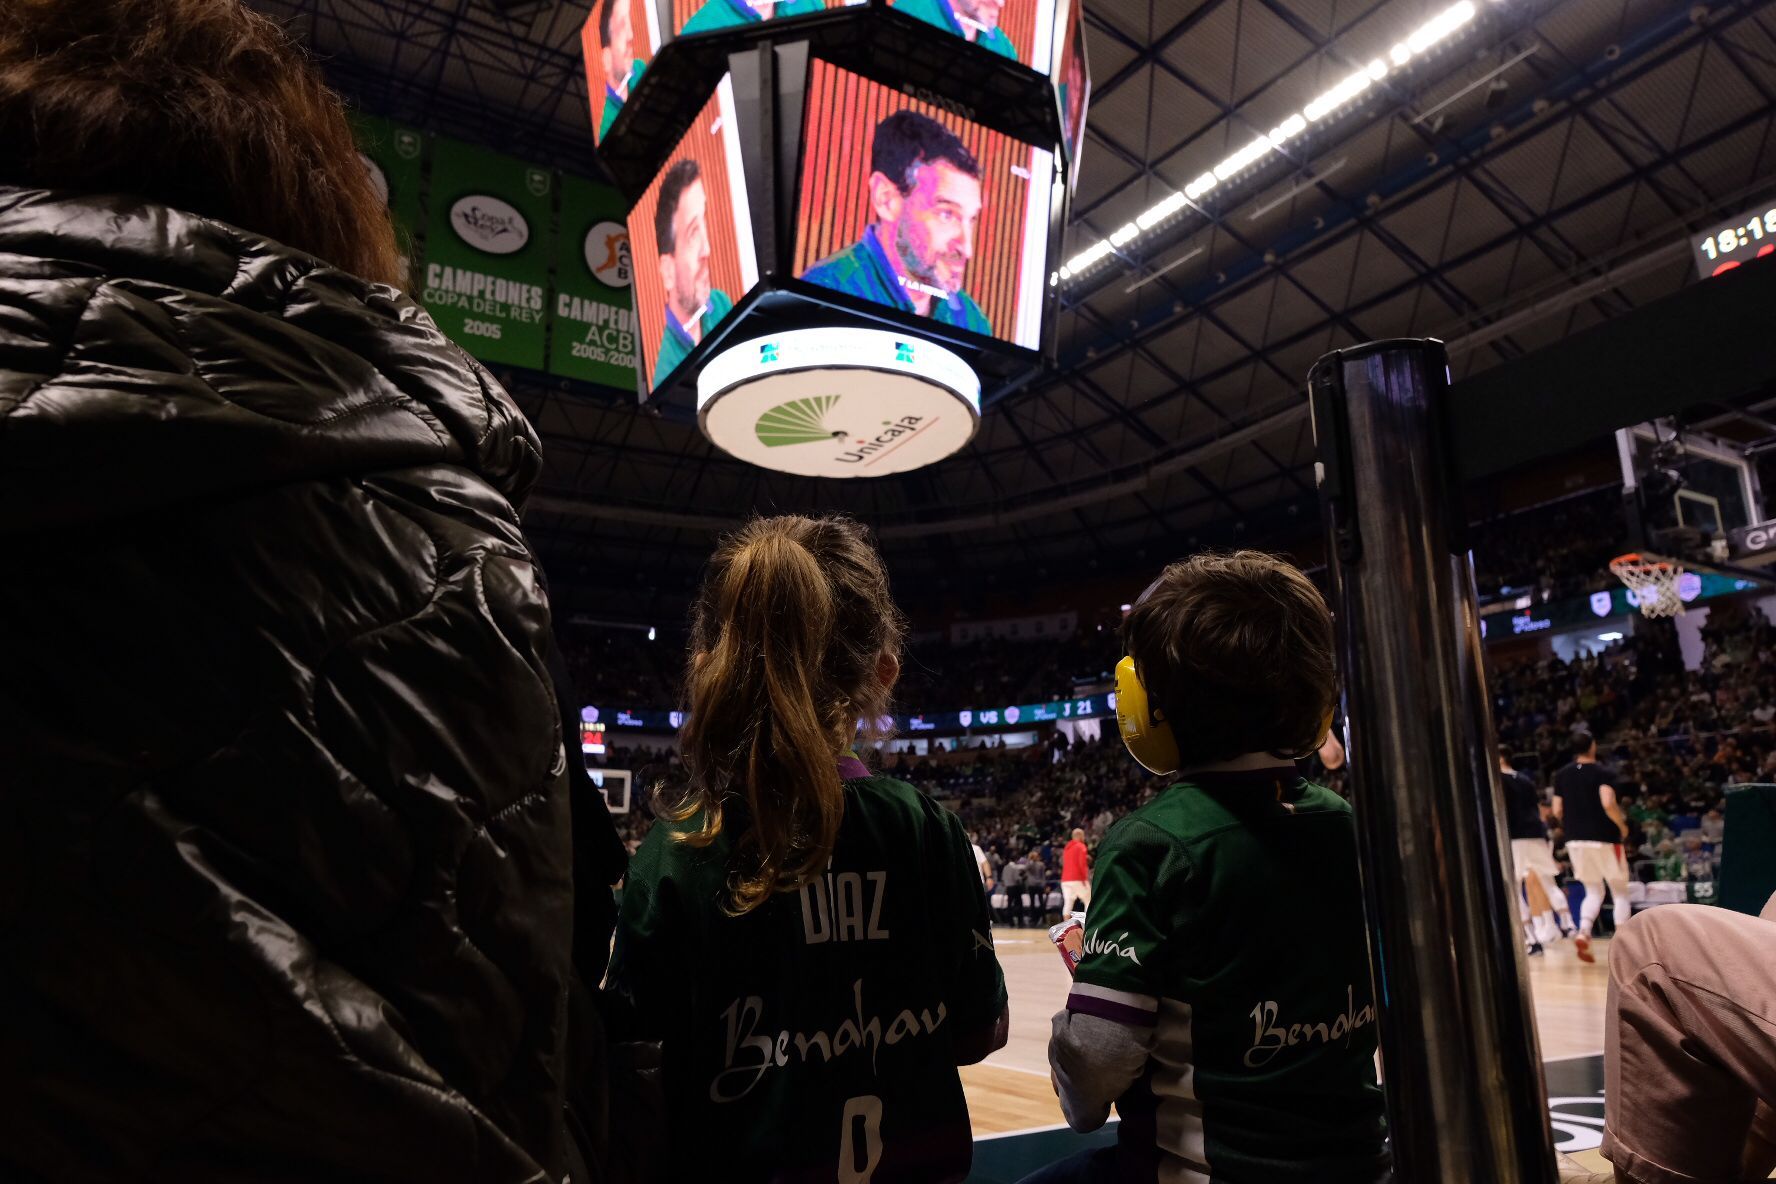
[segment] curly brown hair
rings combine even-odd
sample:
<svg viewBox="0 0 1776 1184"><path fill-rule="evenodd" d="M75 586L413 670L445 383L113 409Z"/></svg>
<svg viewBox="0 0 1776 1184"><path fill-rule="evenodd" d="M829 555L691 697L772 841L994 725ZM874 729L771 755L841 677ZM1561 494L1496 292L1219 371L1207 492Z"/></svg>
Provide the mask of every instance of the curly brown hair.
<svg viewBox="0 0 1776 1184"><path fill-rule="evenodd" d="M0 7L0 183L90 193L121 193L223 221L309 253L368 280L404 285L403 268L387 210L368 177L338 97L278 24L235 0L6 0Z"/></svg>

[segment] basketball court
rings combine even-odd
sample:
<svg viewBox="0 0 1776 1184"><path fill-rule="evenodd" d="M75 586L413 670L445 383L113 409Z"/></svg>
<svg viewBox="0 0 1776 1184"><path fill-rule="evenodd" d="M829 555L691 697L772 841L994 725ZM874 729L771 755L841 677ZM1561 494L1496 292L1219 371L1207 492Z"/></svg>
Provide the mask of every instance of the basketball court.
<svg viewBox="0 0 1776 1184"><path fill-rule="evenodd" d="M1011 1184L1027 1172L1074 1151L1114 1139L1114 1122L1092 1135L1077 1135L1067 1129L1049 1080L1047 1049L1051 1016L1064 1004L1070 977L1044 930L1005 929L995 935L1010 997L1011 1023L1008 1045L981 1064L961 1070L977 1144L971 1184ZM1547 1078L1551 1118L1564 1179L1585 1179L1588 1173L1612 1170L1597 1152L1602 1136L1604 1023L1609 940L1595 942L1596 964L1582 964L1568 941L1528 961L1536 1021Z"/></svg>

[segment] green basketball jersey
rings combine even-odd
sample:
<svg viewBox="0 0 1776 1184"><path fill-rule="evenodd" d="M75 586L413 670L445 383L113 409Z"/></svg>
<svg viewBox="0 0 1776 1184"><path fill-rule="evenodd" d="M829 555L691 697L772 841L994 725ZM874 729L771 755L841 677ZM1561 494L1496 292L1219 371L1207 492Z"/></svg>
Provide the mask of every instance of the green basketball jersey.
<svg viewBox="0 0 1776 1184"><path fill-rule="evenodd" d="M969 1120L956 1066L955 1040L992 1025L1006 1004L1005 986L993 947L981 878L959 819L902 781L875 776L854 760L845 762L845 815L829 870L820 880L737 919L722 912L734 836L726 832L702 851L670 838L672 823L656 824L630 863L608 986L632 1008L639 1036L662 1041L675 1179L732 1182L856 1182L922 1184L965 1179L972 1159Z"/></svg>
<svg viewBox="0 0 1776 1184"><path fill-rule="evenodd" d="M1083 949L1067 1009L1154 1031L1152 1051L1142 1075L1118 1101L1120 1155L1127 1179L1187 1180L1202 1184L1290 1181L1324 1184L1375 1179L1387 1166L1384 1105L1373 1067L1377 1037L1351 807L1335 794L1282 767L1243 772L1198 774L1172 786L1110 829L1094 865Z"/></svg>

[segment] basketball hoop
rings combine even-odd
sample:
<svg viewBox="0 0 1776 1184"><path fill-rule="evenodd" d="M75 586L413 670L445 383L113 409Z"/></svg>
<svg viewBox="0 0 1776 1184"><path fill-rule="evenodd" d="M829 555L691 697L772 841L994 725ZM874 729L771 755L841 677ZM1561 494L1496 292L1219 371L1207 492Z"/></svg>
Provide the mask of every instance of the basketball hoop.
<svg viewBox="0 0 1776 1184"><path fill-rule="evenodd" d="M1638 553L1628 553L1610 561L1609 568L1631 592L1644 616L1651 618L1670 617L1684 611L1678 588L1682 570L1674 563L1644 557Z"/></svg>

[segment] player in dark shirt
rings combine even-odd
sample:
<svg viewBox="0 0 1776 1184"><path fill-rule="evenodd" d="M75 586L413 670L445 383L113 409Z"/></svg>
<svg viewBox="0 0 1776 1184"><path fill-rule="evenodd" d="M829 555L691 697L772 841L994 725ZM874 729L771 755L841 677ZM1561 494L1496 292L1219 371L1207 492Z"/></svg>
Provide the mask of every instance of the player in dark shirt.
<svg viewBox="0 0 1776 1184"><path fill-rule="evenodd" d="M858 733L886 715L905 625L888 595L887 574L861 527L842 519L773 518L752 522L718 548L696 605L687 683L690 711L680 735L688 795L659 807L660 819L630 864L609 980L633 1039L661 1042L671 1180L747 1184L808 1184L867 1179L877 1184L938 1184L966 1179L973 1141L957 1066L978 1061L1006 1042L1006 988L993 946L981 876L959 819L903 782L870 773L848 748Z"/></svg>
<svg viewBox="0 0 1776 1184"><path fill-rule="evenodd" d="M1614 774L1596 761L1596 741L1589 733L1579 732L1573 738L1574 761L1554 774L1553 804L1556 817L1561 820L1574 876L1585 886L1577 939L1578 956L1585 962L1595 961L1590 949L1591 932L1601 909L1606 885L1613 899L1614 920L1618 928L1630 918L1632 908L1628 898L1628 869L1622 844L1628 833L1628 823L1617 801L1613 786Z"/></svg>
<svg viewBox="0 0 1776 1184"><path fill-rule="evenodd" d="M1498 755L1515 878L1514 883L1526 927L1532 954L1539 952L1544 944L1572 934L1574 929L1566 901L1556 882L1557 869L1543 816L1540 791L1531 779L1512 768L1507 754L1502 747ZM1538 884L1550 907L1532 918L1528 890L1532 880Z"/></svg>

